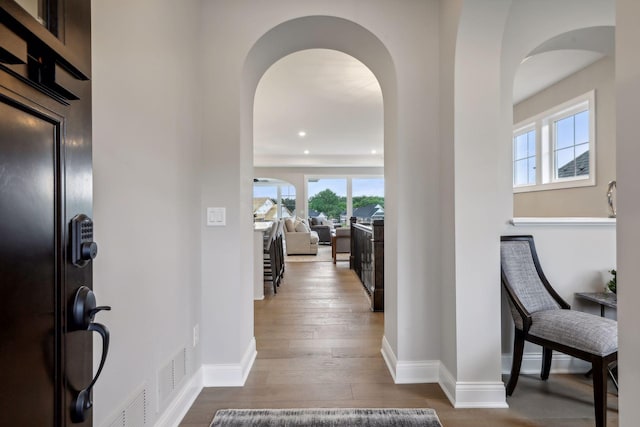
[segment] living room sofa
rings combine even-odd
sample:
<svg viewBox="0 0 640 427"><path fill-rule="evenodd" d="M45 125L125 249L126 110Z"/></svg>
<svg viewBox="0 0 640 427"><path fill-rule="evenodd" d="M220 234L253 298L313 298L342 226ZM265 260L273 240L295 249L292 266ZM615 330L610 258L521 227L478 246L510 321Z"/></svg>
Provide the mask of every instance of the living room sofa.
<svg viewBox="0 0 640 427"><path fill-rule="evenodd" d="M318 251L319 236L317 232L310 229L310 227L306 221L299 218L294 219L290 218L286 218L285 221L284 233L286 250L287 255L316 255Z"/></svg>

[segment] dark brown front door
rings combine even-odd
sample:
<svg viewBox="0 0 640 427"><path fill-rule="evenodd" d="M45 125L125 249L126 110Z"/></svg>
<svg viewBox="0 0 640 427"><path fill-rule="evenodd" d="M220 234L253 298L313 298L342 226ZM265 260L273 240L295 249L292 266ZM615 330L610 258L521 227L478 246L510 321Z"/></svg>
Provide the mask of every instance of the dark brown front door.
<svg viewBox="0 0 640 427"><path fill-rule="evenodd" d="M0 249L0 300L2 305L0 311L0 364L6 376L0 391L0 425L49 426L56 417L56 397L60 379L59 364L60 353L57 349L60 331L60 311L57 306L61 285L58 246L60 214L57 201L60 185L56 164L60 151L60 124L14 103L6 98L0 98Z"/></svg>
<svg viewBox="0 0 640 427"><path fill-rule="evenodd" d="M85 244L91 237L84 235L85 258L73 260L72 219L81 213L90 219L92 212L91 148L91 86L89 78L90 60L90 1L59 0L54 3L65 12L55 24L46 29L12 0L0 0L0 385L0 426L92 426L89 391L86 411L73 413L78 396L92 382L92 333L87 325L79 326L73 317L74 300L79 289L92 289L92 257L95 248Z"/></svg>

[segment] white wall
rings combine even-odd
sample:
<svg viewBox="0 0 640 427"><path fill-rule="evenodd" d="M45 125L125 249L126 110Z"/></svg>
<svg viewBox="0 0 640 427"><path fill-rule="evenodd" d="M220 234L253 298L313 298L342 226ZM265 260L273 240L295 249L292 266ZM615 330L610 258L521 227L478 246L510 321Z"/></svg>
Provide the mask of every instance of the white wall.
<svg viewBox="0 0 640 427"><path fill-rule="evenodd" d="M149 404L147 415L151 424L158 420L167 407L167 402L158 402L157 373L182 349L187 349L190 378L200 363L199 348L192 349L192 327L200 321L199 224L200 175L197 167L200 145L196 66L198 1L114 0L92 2L93 52L93 137L95 234L100 250L94 264L94 285L99 304L112 305L112 311L100 313L96 320L104 323L111 329L111 346L105 367L94 393L94 426L110 425L117 414L144 388ZM100 344L96 340L94 359L100 356ZM178 387L186 386L188 377Z"/></svg>
<svg viewBox="0 0 640 427"><path fill-rule="evenodd" d="M440 13L440 109L441 172L440 186L441 190L440 199L442 228L441 235L441 304L442 308L441 325L441 353L440 358L442 365L447 369L454 380L457 376L456 349L456 325L455 279L455 222L453 212L455 211L454 188L455 177L454 160L454 87L455 53L458 25L463 1L458 0L441 2Z"/></svg>
<svg viewBox="0 0 640 427"><path fill-rule="evenodd" d="M443 271L444 278L455 277L455 303L446 299L442 311L454 311L456 318L455 368L444 367L450 372L456 370L444 383L445 390L459 405L470 406L490 402L504 402L504 388L500 380L500 313L499 237L512 214L511 175L511 161L512 93L515 70L527 53L549 38L570 30L590 26L613 25L613 8L610 2L569 0L560 3L550 0L531 2L522 0L484 1L462 1L455 51L454 110L454 149L455 265L448 261L442 265L455 271ZM450 339L444 339L448 354L452 354Z"/></svg>
<svg viewBox="0 0 640 427"><path fill-rule="evenodd" d="M456 383L447 387L446 392L453 396L456 406L505 406L505 395L500 373L500 315L498 310L500 297L499 274L495 262L498 256L498 238L502 225L510 213L511 196L504 191L502 166L504 157L499 147L501 138L501 49L502 33L509 9L510 0L486 2L465 1L462 8L456 44L454 82L454 165L455 243L455 307L444 308L454 310L456 318Z"/></svg>
<svg viewBox="0 0 640 427"><path fill-rule="evenodd" d="M621 427L636 426L640 417L640 370L637 363L640 358L640 339L638 339L638 325L640 325L640 311L637 306L640 299L640 287L637 283L640 272L640 263L638 263L638 243L640 239L640 170L636 161L640 155L640 147L637 129L640 93L640 59L637 54L637 45L640 38L640 29L637 24L640 17L640 3L635 0L619 0L615 3L617 8L616 29L616 76L617 146L618 200L618 222L617 245L619 280L620 284L618 313L619 325L619 377L620 381L619 400L619 422Z"/></svg>
<svg viewBox="0 0 640 427"><path fill-rule="evenodd" d="M251 290L251 277L238 276L237 272L249 261L244 254L250 253L250 235L245 239L245 229L250 231L250 195L253 171L245 169L245 163L251 160L251 135L253 91L262 72L283 55L299 49L318 47L339 49L359 59L372 70L380 81L385 104L385 193L387 197L386 221L388 226L386 277L387 286L385 335L399 359L411 361L438 360L440 327L439 312L439 206L431 201L439 199L438 113L438 46L437 1L407 2L400 9L394 1L368 1L365 9L360 1L336 1L314 2L283 1L266 4L231 1L205 2L202 14L204 33L207 49L203 52L205 113L203 168L206 172L203 196L205 203L216 203L229 207L228 215L234 219L226 228L203 233L203 323L214 325L223 320L229 327L222 330L203 331L203 359L206 364L231 363L238 360L253 335L246 324L251 317L250 298L244 299L245 288ZM233 236L236 242L221 253L215 251L215 244ZM305 16L332 16L345 19L318 18L292 22L276 27L283 22ZM421 221L415 221L415 211L422 212ZM225 287L221 289L214 282L219 280ZM413 224L409 228L397 224Z"/></svg>
<svg viewBox="0 0 640 427"><path fill-rule="evenodd" d="M605 57L518 104L514 106L514 123L519 123L589 91L595 89L596 133L596 185L587 187L518 193L514 193L514 217L607 217L609 212L606 197L608 182L616 178L615 165L616 142L615 133L615 75L614 58Z"/></svg>
<svg viewBox="0 0 640 427"><path fill-rule="evenodd" d="M511 216L510 139L512 117L511 92L516 66L530 50L554 35L584 26L612 24L608 1L556 0L463 0L446 2L440 11L437 1L368 1L336 1L310 2L188 1L117 0L93 3L95 219L100 253L95 265L95 287L100 303L114 305L114 312L99 314L113 332L112 352L96 392L95 423L102 427L139 387L148 386L155 400L156 370L180 348L189 347L193 325L200 321L202 354L192 350L193 365L207 367L206 381L219 381L222 373L231 371L240 382L251 364L253 325L251 244L252 132L253 91L262 71L285 53L311 47L339 48L363 61L380 79L385 105L385 174L387 201L387 240L385 337L396 360L392 369L401 380L442 380L432 369L441 359L454 398L463 404L499 404L505 400L500 381L500 301L498 236L507 230L506 221ZM618 250L621 279L635 275L634 248L639 189L635 158L634 115L618 115L620 206ZM638 293L628 286L620 311L621 355L621 419L632 425L639 384L637 370L626 368L640 352L631 326L639 322L632 305ZM630 18L623 34L623 54L618 53L619 109L636 113L638 62L632 56L638 35ZM216 228L202 226L205 206L227 207L227 226ZM619 0L626 10L640 12L632 0ZM154 402L151 415L159 408L166 413L166 404ZM280 26L284 21L315 15ZM415 222L415 212L421 212L421 221Z"/></svg>

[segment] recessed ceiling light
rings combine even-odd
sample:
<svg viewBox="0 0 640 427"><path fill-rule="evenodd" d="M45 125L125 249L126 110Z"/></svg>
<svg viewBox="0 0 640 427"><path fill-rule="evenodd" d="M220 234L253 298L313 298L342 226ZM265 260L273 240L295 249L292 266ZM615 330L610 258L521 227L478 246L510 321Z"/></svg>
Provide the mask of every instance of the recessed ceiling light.
<svg viewBox="0 0 640 427"><path fill-rule="evenodd" d="M377 150L373 149L372 151L371 149L371 154L377 154Z"/></svg>
<svg viewBox="0 0 640 427"><path fill-rule="evenodd" d="M299 131L298 134L299 137L304 137L306 136L306 132L304 131Z"/></svg>
<svg viewBox="0 0 640 427"><path fill-rule="evenodd" d="M311 152L308 150L304 150L304 154L307 155Z"/></svg>

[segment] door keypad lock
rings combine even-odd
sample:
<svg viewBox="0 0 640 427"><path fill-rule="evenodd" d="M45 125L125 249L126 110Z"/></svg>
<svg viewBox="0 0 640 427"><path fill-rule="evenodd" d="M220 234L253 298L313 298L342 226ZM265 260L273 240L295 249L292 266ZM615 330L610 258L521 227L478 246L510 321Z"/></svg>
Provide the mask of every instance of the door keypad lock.
<svg viewBox="0 0 640 427"><path fill-rule="evenodd" d="M93 221L87 216L83 214L77 214L71 221L71 260L73 264L78 267L83 267L86 265L97 256L97 245L93 240Z"/></svg>
<svg viewBox="0 0 640 427"><path fill-rule="evenodd" d="M101 373L105 363L109 347L109 339L110 337L108 328L104 325L93 321L94 317L98 312L111 310L111 306L97 306L95 295L92 290L85 286L81 286L76 293L70 315L72 328L76 330L87 330L92 332L96 332L102 337L102 354L100 364L95 376L87 387L79 391L72 405L72 422L77 423L83 422L86 419L87 411L92 408L92 389Z"/></svg>

